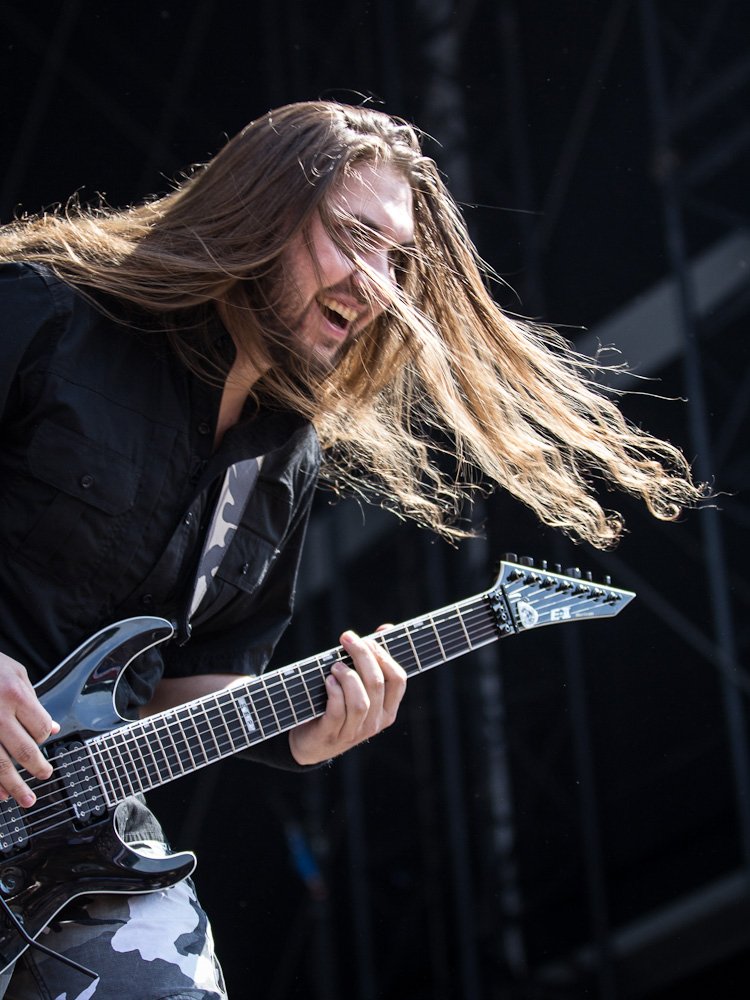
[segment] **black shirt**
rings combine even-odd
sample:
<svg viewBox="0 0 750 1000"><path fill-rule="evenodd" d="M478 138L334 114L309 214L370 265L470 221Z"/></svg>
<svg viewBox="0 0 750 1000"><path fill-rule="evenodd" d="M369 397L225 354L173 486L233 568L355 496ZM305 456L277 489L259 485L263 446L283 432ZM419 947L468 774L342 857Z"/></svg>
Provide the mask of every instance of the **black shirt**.
<svg viewBox="0 0 750 1000"><path fill-rule="evenodd" d="M309 421L292 412L260 411L229 430L216 452L212 444L222 391L199 380L175 357L163 333L140 333L105 315L71 286L36 265L0 265L0 428L0 650L25 664L34 682L95 631L112 621L138 614L153 614L184 621L201 531L212 490L232 463L263 454L262 468L239 527L207 595L206 612L197 611L189 641L182 645L173 640L137 660L129 670L124 693L130 709L147 702L162 672L173 677L216 672L246 674L261 673L291 616L296 575L320 459L318 439ZM215 317L216 336L227 335Z"/></svg>

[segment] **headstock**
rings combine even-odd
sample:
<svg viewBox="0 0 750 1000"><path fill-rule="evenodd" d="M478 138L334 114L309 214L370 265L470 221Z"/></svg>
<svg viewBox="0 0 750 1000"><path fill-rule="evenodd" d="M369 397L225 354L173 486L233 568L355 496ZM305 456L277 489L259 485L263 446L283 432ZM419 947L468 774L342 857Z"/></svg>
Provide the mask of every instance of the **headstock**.
<svg viewBox="0 0 750 1000"><path fill-rule="evenodd" d="M513 631L519 632L549 624L600 617L613 617L634 598L634 592L613 587L609 576L601 583L594 581L591 573L582 574L578 568L569 569L564 573L558 564L551 570L545 560L536 566L530 557L517 558L514 554L506 554L502 561L499 575L491 595L500 618L507 623L508 610L512 619Z"/></svg>

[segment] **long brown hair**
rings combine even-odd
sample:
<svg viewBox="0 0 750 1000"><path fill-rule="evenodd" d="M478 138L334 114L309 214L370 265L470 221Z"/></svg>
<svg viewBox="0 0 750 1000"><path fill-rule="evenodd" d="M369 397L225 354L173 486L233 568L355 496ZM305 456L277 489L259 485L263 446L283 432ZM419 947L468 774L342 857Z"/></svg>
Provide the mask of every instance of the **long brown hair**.
<svg viewBox="0 0 750 1000"><path fill-rule="evenodd" d="M220 303L237 341L266 373L251 389L256 399L295 408L314 420L324 451L323 476L338 490L378 496L382 502L449 537L464 534L455 517L478 478L502 486L534 510L544 522L603 548L614 543L623 529L620 514L603 509L596 496L597 482L613 483L644 500L655 517L672 519L702 495L680 450L628 423L614 402L595 384L596 364L573 353L556 332L508 317L497 307L486 286L489 269L479 260L459 212L411 125L370 109L314 101L286 106L251 123L206 165L195 169L167 195L124 210L74 207L10 224L0 231L0 259L40 260L83 290L99 290L161 317L163 328L186 363L204 379L227 376L196 318ZM279 290L282 286L284 252L317 212L336 239L326 206L331 187L365 161L396 170L408 180L414 198L415 246L400 263L400 290L392 294L389 308L351 344L335 368L322 378L295 366L272 364L281 340Z"/></svg>

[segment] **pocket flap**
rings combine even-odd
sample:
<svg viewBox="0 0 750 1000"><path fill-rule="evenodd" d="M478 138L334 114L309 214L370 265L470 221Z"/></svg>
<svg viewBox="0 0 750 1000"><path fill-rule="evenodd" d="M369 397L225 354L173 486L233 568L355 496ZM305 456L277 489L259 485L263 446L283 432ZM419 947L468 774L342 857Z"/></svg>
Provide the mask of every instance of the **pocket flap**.
<svg viewBox="0 0 750 1000"><path fill-rule="evenodd" d="M279 550L265 539L241 525L237 530L228 550L217 571L219 578L248 593L253 593L265 579L271 566L278 555Z"/></svg>
<svg viewBox="0 0 750 1000"><path fill-rule="evenodd" d="M140 476L139 467L123 456L72 430L47 420L40 424L28 451L28 459L33 474L42 481L113 516L122 513L134 504Z"/></svg>

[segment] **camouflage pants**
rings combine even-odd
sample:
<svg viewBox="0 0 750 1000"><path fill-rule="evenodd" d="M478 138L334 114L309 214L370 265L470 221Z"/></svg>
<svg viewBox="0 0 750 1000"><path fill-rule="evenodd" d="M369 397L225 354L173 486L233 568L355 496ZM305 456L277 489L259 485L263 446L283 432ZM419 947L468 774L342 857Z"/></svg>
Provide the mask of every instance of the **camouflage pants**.
<svg viewBox="0 0 750 1000"><path fill-rule="evenodd" d="M227 1000L220 966L214 955L210 925L196 898L191 882L186 880L165 891L131 896L107 895L84 897L69 903L39 939L47 946L97 973L98 978L93 981L57 960L33 949L27 950L10 973L0 976L0 998L7 1000L183 1000Z"/></svg>

